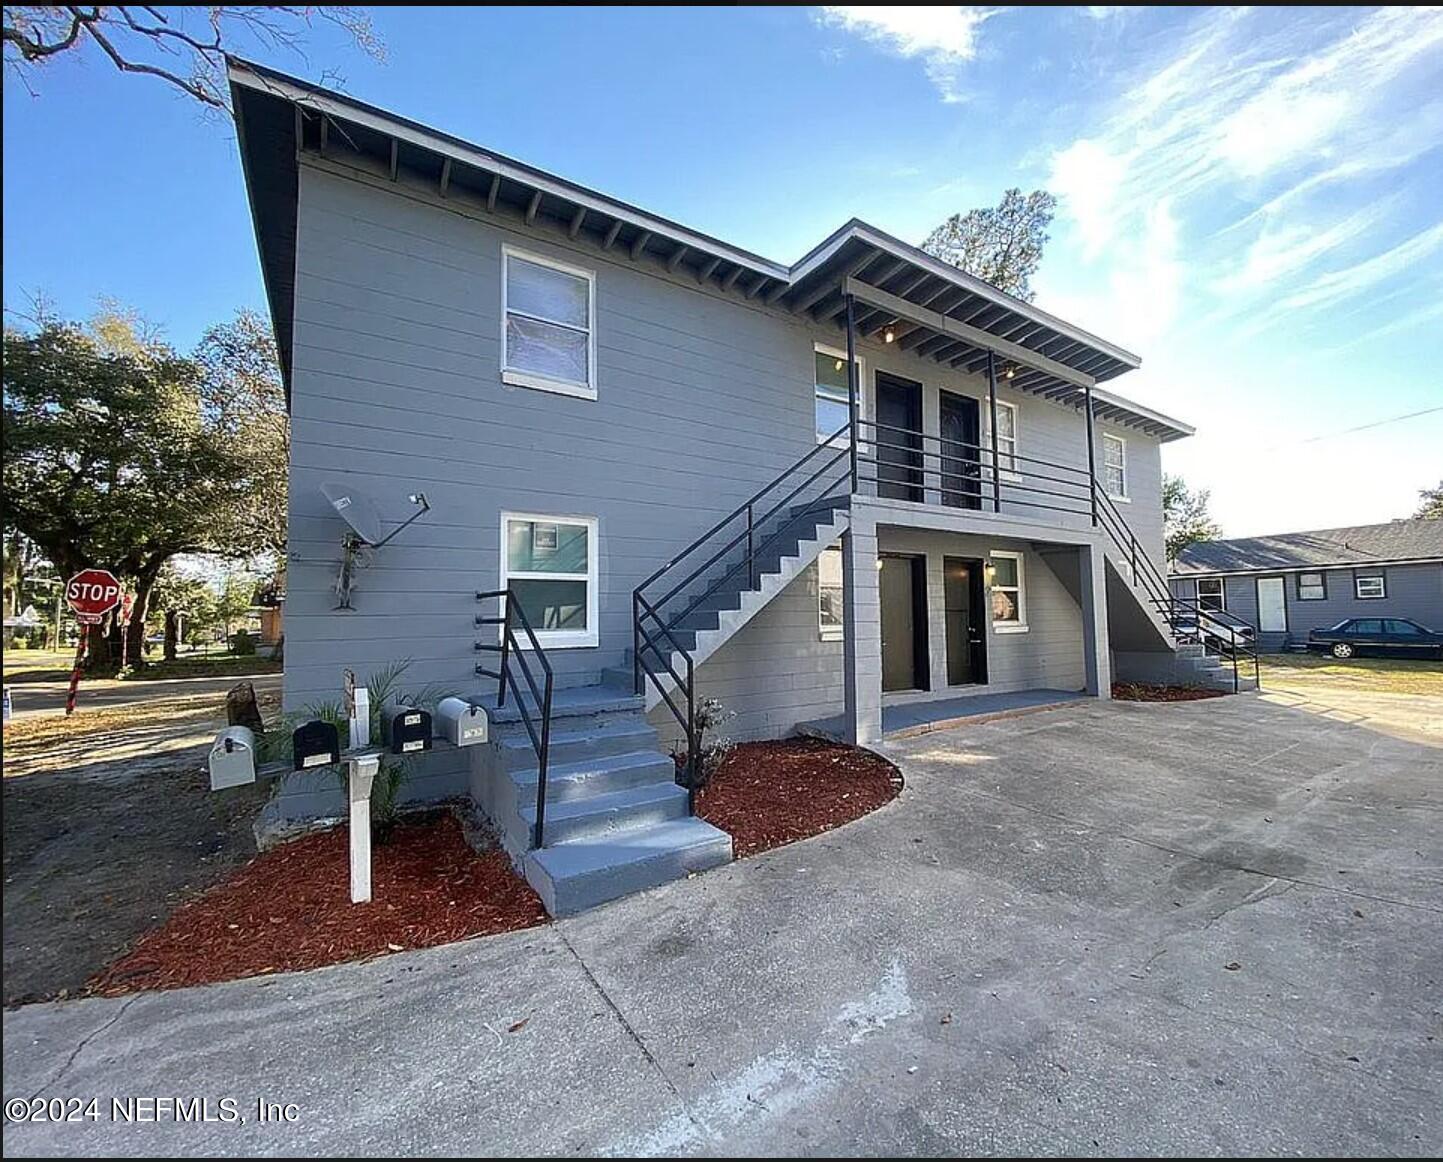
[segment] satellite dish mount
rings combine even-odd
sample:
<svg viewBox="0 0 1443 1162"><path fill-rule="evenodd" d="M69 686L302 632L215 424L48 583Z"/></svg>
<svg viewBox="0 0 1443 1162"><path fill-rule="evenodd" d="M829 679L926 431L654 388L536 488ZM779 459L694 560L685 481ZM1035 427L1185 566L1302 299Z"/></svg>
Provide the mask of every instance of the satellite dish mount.
<svg viewBox="0 0 1443 1162"><path fill-rule="evenodd" d="M354 609L351 598L355 570L367 564L364 554L382 548L429 510L429 503L424 493L412 493L407 499L417 509L388 534L383 535L380 517L375 504L368 496L343 484L327 482L320 484L321 492L349 527L342 541L342 560L335 586L339 610Z"/></svg>

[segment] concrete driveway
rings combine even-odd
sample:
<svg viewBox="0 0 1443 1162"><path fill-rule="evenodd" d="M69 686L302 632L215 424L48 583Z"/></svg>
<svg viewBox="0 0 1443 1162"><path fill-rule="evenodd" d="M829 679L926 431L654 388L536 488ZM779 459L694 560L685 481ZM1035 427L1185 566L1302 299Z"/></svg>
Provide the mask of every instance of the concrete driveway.
<svg viewBox="0 0 1443 1162"><path fill-rule="evenodd" d="M1284 1153L1435 1155L1443 1149L1443 828L1443 752L1249 696L1178 705L1090 704L926 736L892 748L909 784L894 804L842 830L538 930L322 971L173 993L26 1007L4 1015L4 1097L100 1097L98 1121L4 1127L4 1153L619 1153L623 1154ZM233 1099L246 1124L117 1124L111 1098ZM293 1120L258 1122L256 1102L294 1103Z"/></svg>

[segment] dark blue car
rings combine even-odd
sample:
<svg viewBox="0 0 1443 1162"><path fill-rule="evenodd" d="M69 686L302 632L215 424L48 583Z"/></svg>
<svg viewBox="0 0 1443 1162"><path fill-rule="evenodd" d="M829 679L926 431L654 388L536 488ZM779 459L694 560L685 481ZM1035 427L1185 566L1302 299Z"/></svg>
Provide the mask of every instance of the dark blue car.
<svg viewBox="0 0 1443 1162"><path fill-rule="evenodd" d="M1331 654L1334 658L1345 659L1364 654L1425 659L1443 659L1443 633L1436 632L1408 619L1367 617L1347 619L1328 629L1314 629L1309 633L1308 647L1310 651Z"/></svg>

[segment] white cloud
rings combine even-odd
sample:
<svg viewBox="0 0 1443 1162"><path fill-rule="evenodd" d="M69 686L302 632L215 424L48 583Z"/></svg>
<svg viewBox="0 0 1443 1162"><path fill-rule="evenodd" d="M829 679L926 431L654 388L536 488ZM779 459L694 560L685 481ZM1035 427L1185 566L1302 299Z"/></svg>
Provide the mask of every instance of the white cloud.
<svg viewBox="0 0 1443 1162"><path fill-rule="evenodd" d="M960 81L961 67L976 56L980 30L983 24L1001 10L972 6L943 7L921 6L830 6L820 9L820 22L858 35L904 58L919 58L923 63L926 74L947 102L965 100Z"/></svg>
<svg viewBox="0 0 1443 1162"><path fill-rule="evenodd" d="M1364 261L1322 275L1297 292L1283 299L1281 305L1284 310L1332 303L1348 298L1413 268L1418 262L1443 246L1443 221L1419 232L1393 247Z"/></svg>

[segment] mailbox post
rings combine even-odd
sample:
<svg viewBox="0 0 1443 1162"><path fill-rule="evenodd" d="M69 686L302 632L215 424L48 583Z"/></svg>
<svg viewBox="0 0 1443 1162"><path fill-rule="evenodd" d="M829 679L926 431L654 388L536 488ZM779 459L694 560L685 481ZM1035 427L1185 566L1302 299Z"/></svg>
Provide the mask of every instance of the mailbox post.
<svg viewBox="0 0 1443 1162"><path fill-rule="evenodd" d="M348 758L349 839L351 899L353 903L368 903L372 897L372 870L370 796L375 777L379 769L380 755L373 753Z"/></svg>

